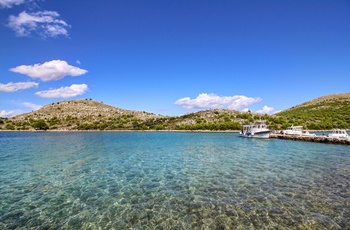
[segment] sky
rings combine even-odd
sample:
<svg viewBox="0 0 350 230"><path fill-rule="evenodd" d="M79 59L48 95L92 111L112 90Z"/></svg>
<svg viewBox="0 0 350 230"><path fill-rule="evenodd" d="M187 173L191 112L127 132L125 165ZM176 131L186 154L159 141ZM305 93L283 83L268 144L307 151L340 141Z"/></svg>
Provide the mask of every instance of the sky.
<svg viewBox="0 0 350 230"><path fill-rule="evenodd" d="M222 108L272 114L324 95L350 91L350 0L151 0L0 0L0 117L9 117L36 110L45 105L65 100L82 99L92 99L120 108L173 116L214 108Z"/></svg>

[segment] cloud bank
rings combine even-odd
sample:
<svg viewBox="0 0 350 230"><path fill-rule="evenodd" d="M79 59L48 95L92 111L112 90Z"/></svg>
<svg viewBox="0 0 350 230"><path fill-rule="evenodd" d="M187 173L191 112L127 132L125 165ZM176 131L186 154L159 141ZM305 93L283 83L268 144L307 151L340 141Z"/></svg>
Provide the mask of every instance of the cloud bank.
<svg viewBox="0 0 350 230"><path fill-rule="evenodd" d="M69 98L84 94L88 90L88 86L85 84L72 84L71 86L67 87L62 87L57 89L42 91L36 92L35 95L36 95L43 98Z"/></svg>
<svg viewBox="0 0 350 230"><path fill-rule="evenodd" d="M276 110L272 107L270 107L266 105L263 107L263 109L256 111L257 113L266 114L270 113L271 111Z"/></svg>
<svg viewBox="0 0 350 230"><path fill-rule="evenodd" d="M28 36L35 33L44 38L52 37L54 38L59 36L63 36L68 37L68 32L66 28L72 27L64 21L59 19L60 15L55 11L42 11L30 13L23 11L18 16L10 15L8 20L9 22L7 25L13 30L14 30L17 36L22 37Z"/></svg>
<svg viewBox="0 0 350 230"><path fill-rule="evenodd" d="M25 2L25 0L0 0L0 8L12 8L12 6L17 5L19 5Z"/></svg>
<svg viewBox="0 0 350 230"><path fill-rule="evenodd" d="M1 84L0 82L0 91L7 92L16 92L16 91L30 88L34 87L38 87L39 83L33 82L18 82L16 83L10 82L6 84Z"/></svg>
<svg viewBox="0 0 350 230"><path fill-rule="evenodd" d="M215 94L210 94L202 93L197 96L197 98L193 99L189 97L185 97L180 99L175 102L175 104L183 107L187 109L201 108L215 108L226 107L229 109L238 109L243 107L248 106L261 101L263 99L259 98L255 98L247 97L242 95L230 96L219 96Z"/></svg>
<svg viewBox="0 0 350 230"><path fill-rule="evenodd" d="M58 60L51 60L53 61L49 61L42 64L27 65L23 65L13 68L10 69L10 71L27 75L33 78L38 78L45 82L50 81L59 80L65 77L66 76L79 76L84 74L88 72L89 71L73 66L69 65L66 61Z"/></svg>
<svg viewBox="0 0 350 230"><path fill-rule="evenodd" d="M0 117L5 118L7 118L12 116L16 113L14 111L10 111L2 110L0 112Z"/></svg>

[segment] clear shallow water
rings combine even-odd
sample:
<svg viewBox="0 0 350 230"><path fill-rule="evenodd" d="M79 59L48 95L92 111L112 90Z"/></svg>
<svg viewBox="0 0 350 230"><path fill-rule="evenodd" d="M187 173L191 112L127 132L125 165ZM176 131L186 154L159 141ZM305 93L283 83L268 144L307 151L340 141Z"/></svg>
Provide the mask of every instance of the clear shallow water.
<svg viewBox="0 0 350 230"><path fill-rule="evenodd" d="M277 229L350 229L350 147L348 146L278 140L256 140L239 138L235 133L164 133L122 132L32 133L0 132L0 229L114 229Z"/></svg>

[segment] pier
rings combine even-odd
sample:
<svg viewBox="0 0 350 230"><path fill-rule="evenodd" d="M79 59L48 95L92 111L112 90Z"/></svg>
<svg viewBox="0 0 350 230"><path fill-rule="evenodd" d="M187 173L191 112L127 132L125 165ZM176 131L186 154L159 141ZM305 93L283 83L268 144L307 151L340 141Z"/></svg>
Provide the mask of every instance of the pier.
<svg viewBox="0 0 350 230"><path fill-rule="evenodd" d="M318 143L335 144L350 145L350 139L348 138L335 138L324 136L306 136L294 135L274 134L270 134L270 138L282 139L286 140L303 141L314 142Z"/></svg>

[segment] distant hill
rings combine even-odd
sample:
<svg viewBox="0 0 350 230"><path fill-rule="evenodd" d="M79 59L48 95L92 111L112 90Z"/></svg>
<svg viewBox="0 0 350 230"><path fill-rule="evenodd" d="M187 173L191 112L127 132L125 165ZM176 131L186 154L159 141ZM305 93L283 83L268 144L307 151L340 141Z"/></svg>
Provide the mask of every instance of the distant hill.
<svg viewBox="0 0 350 230"><path fill-rule="evenodd" d="M336 128L350 128L350 93L341 93L323 96L306 102L273 115L261 114L257 114L226 109L214 109L206 110L190 113L180 116L165 116L142 111L125 110L90 99L68 100L45 105L41 109L28 113L23 114L10 118L0 118L0 129L3 130L106 130L239 130L242 123L250 123L256 120L265 120L270 128L278 130L293 125L301 125L306 129L322 130Z"/></svg>
<svg viewBox="0 0 350 230"><path fill-rule="evenodd" d="M133 124L137 123L141 123L147 120L167 117L162 115L157 115L152 113L122 109L105 104L101 102L90 99L80 99L76 100L70 100L53 103L44 106L38 110L13 117L9 119L3 119L2 129L28 130L37 129L70 130L103 130L109 127L112 129L128 129L133 128ZM47 125L47 127L36 127L35 125L37 121L44 121Z"/></svg>
<svg viewBox="0 0 350 230"><path fill-rule="evenodd" d="M343 93L331 94L319 97L308 101L301 104L297 105L293 107L280 112L281 113L283 113L287 111L291 111L297 109L301 107L320 106L329 106L334 105L334 102L343 102L350 103L350 92L348 93ZM339 105L336 106L339 107Z"/></svg>
<svg viewBox="0 0 350 230"><path fill-rule="evenodd" d="M302 125L306 128L319 130L324 129L343 128L350 129L350 93L339 93L319 97L275 114L273 117L277 117L282 118L283 122L275 122L282 124L283 127L288 126L292 124L297 125Z"/></svg>
<svg viewBox="0 0 350 230"><path fill-rule="evenodd" d="M205 110L186 114L181 116L171 117L168 121L165 127L169 129L182 130L239 130L241 124L246 116L243 114L247 114L235 110L223 109L208 109L210 110ZM248 116L250 117L253 115L249 114Z"/></svg>
<svg viewBox="0 0 350 230"><path fill-rule="evenodd" d="M64 119L68 117L73 117L79 120L84 119L92 121L97 121L102 119L100 118L122 117L124 116L132 117L143 120L153 118L166 117L162 115L157 115L152 113L129 110L122 109L109 105L103 103L95 100L89 99L79 99L77 100L70 100L58 102L46 105L36 111L16 116L12 119L17 120L21 120L30 118L41 119L50 119L56 117L60 119Z"/></svg>

